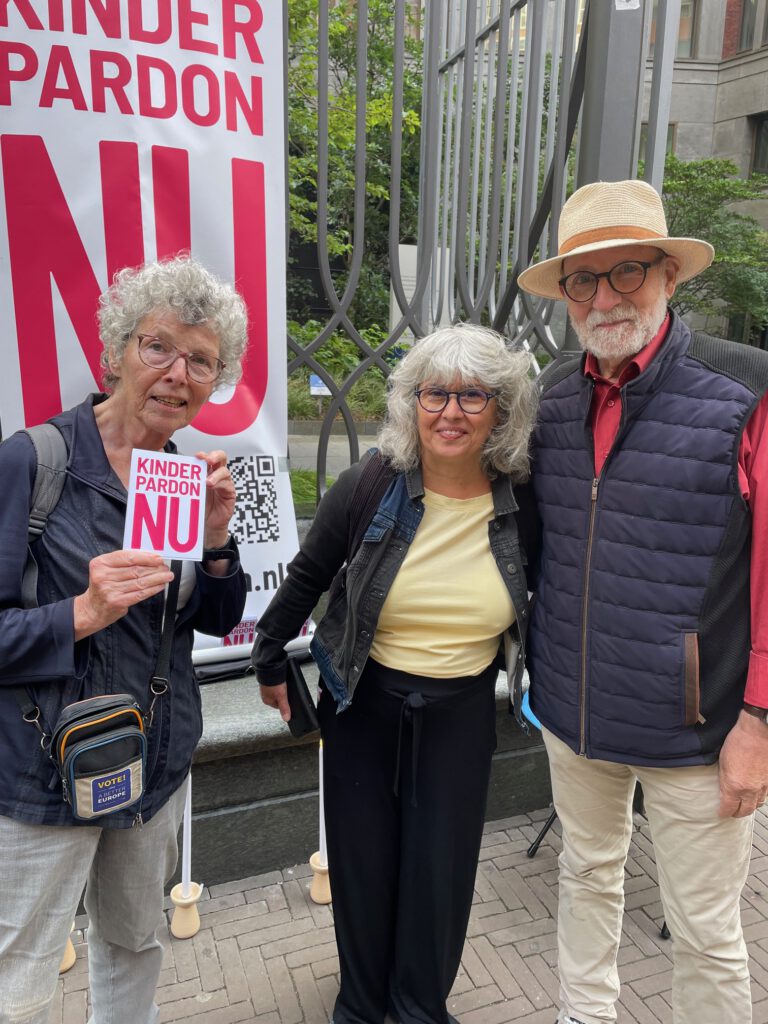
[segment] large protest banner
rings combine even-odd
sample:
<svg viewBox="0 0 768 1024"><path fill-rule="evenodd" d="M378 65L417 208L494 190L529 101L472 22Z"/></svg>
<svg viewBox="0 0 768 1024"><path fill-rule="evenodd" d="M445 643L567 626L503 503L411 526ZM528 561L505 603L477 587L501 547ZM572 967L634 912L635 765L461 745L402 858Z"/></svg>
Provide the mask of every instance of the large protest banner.
<svg viewBox="0 0 768 1024"><path fill-rule="evenodd" d="M249 350L242 381L235 387L216 393L191 426L174 437L183 453L222 447L231 459L240 501L233 525L250 581L249 605L236 642L251 637L250 621L264 608L296 546L296 530L284 457L286 453L284 24L281 0L0 0L0 354L0 424L3 436L24 425L40 422L98 389L100 345L95 318L97 298L119 268L188 249L218 275L234 282L248 305L250 325Z"/></svg>

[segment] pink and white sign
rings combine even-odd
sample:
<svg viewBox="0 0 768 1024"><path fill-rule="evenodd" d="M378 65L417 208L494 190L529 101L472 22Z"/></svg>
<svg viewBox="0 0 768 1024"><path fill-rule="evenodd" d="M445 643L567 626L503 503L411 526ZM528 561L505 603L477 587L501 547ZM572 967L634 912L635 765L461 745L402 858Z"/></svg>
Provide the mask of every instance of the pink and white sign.
<svg viewBox="0 0 768 1024"><path fill-rule="evenodd" d="M216 393L192 423L173 438L182 452L223 449L238 461L240 507L256 510L233 523L251 588L247 615L257 616L269 600L268 582L298 546L288 479L284 467L287 445L285 266L284 0L0 0L0 357L0 427L4 437L20 427L42 421L99 389L101 348L95 318L98 297L119 268L187 250L218 275L234 283L248 304L250 329L248 354L240 384Z"/></svg>
<svg viewBox="0 0 768 1024"><path fill-rule="evenodd" d="M203 555L206 493L205 484L207 465L204 460L191 457L134 449L131 463L125 529L123 547L127 549L153 551L167 558L200 561Z"/></svg>

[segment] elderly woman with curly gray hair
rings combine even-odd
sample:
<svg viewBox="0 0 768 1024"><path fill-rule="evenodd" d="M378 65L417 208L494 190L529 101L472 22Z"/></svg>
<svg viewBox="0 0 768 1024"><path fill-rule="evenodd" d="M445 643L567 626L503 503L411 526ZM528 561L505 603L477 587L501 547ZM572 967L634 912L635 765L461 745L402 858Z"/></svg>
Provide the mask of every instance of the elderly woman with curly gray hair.
<svg viewBox="0 0 768 1024"><path fill-rule="evenodd" d="M176 452L171 435L191 422L217 386L238 380L247 337L247 316L240 296L194 260L184 256L119 272L99 303L105 390L51 420L66 447L64 486L41 536L30 545L38 580L30 601L26 586L28 528L39 459L31 436L22 430L0 445L0 478L7 484L0 510L0 942L0 1022L46 1022L58 969L81 894L85 885L93 1024L152 1024L158 1013L154 1000L163 953L157 933L163 922L163 889L176 864L178 832L193 752L202 732L201 703L191 658L194 629L221 637L239 622L245 602L245 579L228 527L236 494L223 451L196 452L207 465L203 560L172 572L158 554L122 549L132 450ZM122 703L120 694L141 711L146 757L101 782L109 788L109 800L94 800L76 817L70 776L60 776L48 752L55 723L95 697ZM167 689L154 684L162 638L169 646ZM173 631L163 629L164 619L176 600ZM130 739L122 734L112 737L117 750Z"/></svg>
<svg viewBox="0 0 768 1024"><path fill-rule="evenodd" d="M333 1015L334 1024L381 1024L387 1014L403 1024L447 1024L446 1000L458 970L472 900L495 737L495 683L505 634L520 649L525 639L527 593L514 487L528 477L528 444L536 405L528 355L509 351L502 338L479 326L446 327L415 343L391 375L387 415L377 450L343 473L321 501L313 525L270 606L258 622L253 658L264 701L289 719L284 644L295 635L323 592L330 589L328 606L313 639L312 650L322 675L318 711L323 738L327 845L341 983ZM519 690L522 663L519 658L507 668Z"/></svg>

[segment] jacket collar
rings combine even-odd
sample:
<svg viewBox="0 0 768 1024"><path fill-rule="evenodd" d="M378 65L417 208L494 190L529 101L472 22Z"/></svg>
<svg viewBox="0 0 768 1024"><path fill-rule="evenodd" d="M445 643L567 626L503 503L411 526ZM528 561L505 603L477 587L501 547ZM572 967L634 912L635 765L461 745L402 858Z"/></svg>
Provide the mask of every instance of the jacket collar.
<svg viewBox="0 0 768 1024"><path fill-rule="evenodd" d="M669 309L670 323L667 335L657 354L638 376L626 384L627 391L635 394L646 395L655 391L660 383L673 368L678 361L687 351L691 338L691 331L675 312Z"/></svg>
<svg viewBox="0 0 768 1024"><path fill-rule="evenodd" d="M515 498L513 484L509 476L505 475L497 475L491 482L494 510L496 516L501 515L512 514L518 511L518 505Z"/></svg>
<svg viewBox="0 0 768 1024"><path fill-rule="evenodd" d="M406 472L405 477L406 485L408 496L411 500L424 498L424 489L422 472L420 462L416 467Z"/></svg>
<svg viewBox="0 0 768 1024"><path fill-rule="evenodd" d="M94 407L107 399L108 395L104 393L95 393L88 396L85 401L53 418L53 422L61 429L69 448L68 472L82 481L123 502L126 500L126 491L108 461L100 433L95 420ZM170 441L164 447L165 452L176 453L176 445Z"/></svg>
<svg viewBox="0 0 768 1024"><path fill-rule="evenodd" d="M503 515L516 512L518 508L514 495L512 480L507 475L497 475L491 482L491 488L495 515ZM413 500L422 499L424 495L424 489L422 472L420 462L416 467L406 472L405 477L406 486L409 499Z"/></svg>
<svg viewBox="0 0 768 1024"><path fill-rule="evenodd" d="M636 415L652 397L675 366L688 350L691 338L691 331L674 311L669 309L670 324L666 337L658 352L647 367L638 375L621 386L626 413ZM581 369L579 384L579 405L586 429L591 430L589 419L594 386L593 378L584 373L586 354L582 354L580 362Z"/></svg>

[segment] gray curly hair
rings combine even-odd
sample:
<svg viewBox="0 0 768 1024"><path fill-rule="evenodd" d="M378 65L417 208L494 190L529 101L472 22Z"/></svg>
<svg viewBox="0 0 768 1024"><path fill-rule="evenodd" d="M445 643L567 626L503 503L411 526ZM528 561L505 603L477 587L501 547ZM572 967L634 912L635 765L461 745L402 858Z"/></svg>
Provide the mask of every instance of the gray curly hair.
<svg viewBox="0 0 768 1024"><path fill-rule="evenodd" d="M175 257L121 270L116 273L112 285L100 296L98 315L100 337L104 348L101 355L102 383L105 390L112 391L120 379L110 369L110 360L121 362L129 341L142 319L151 313L173 313L185 325L206 325L213 329L219 340L219 358L226 365L215 387L234 384L240 379L243 359L247 343L247 315L245 303L232 286L220 280L189 255L180 255Z"/></svg>
<svg viewBox="0 0 768 1024"><path fill-rule="evenodd" d="M417 422L417 400L413 392L421 385L427 383L446 388L458 380L464 387L480 386L496 393L498 420L481 451L481 465L489 478L508 473L515 481L522 482L529 477L528 447L537 407L537 390L531 375L531 357L528 353L510 351L502 337L493 331L476 325L458 324L440 329L416 342L390 376L386 420L376 440L381 452L399 472L415 468L420 458L420 445Z"/></svg>

